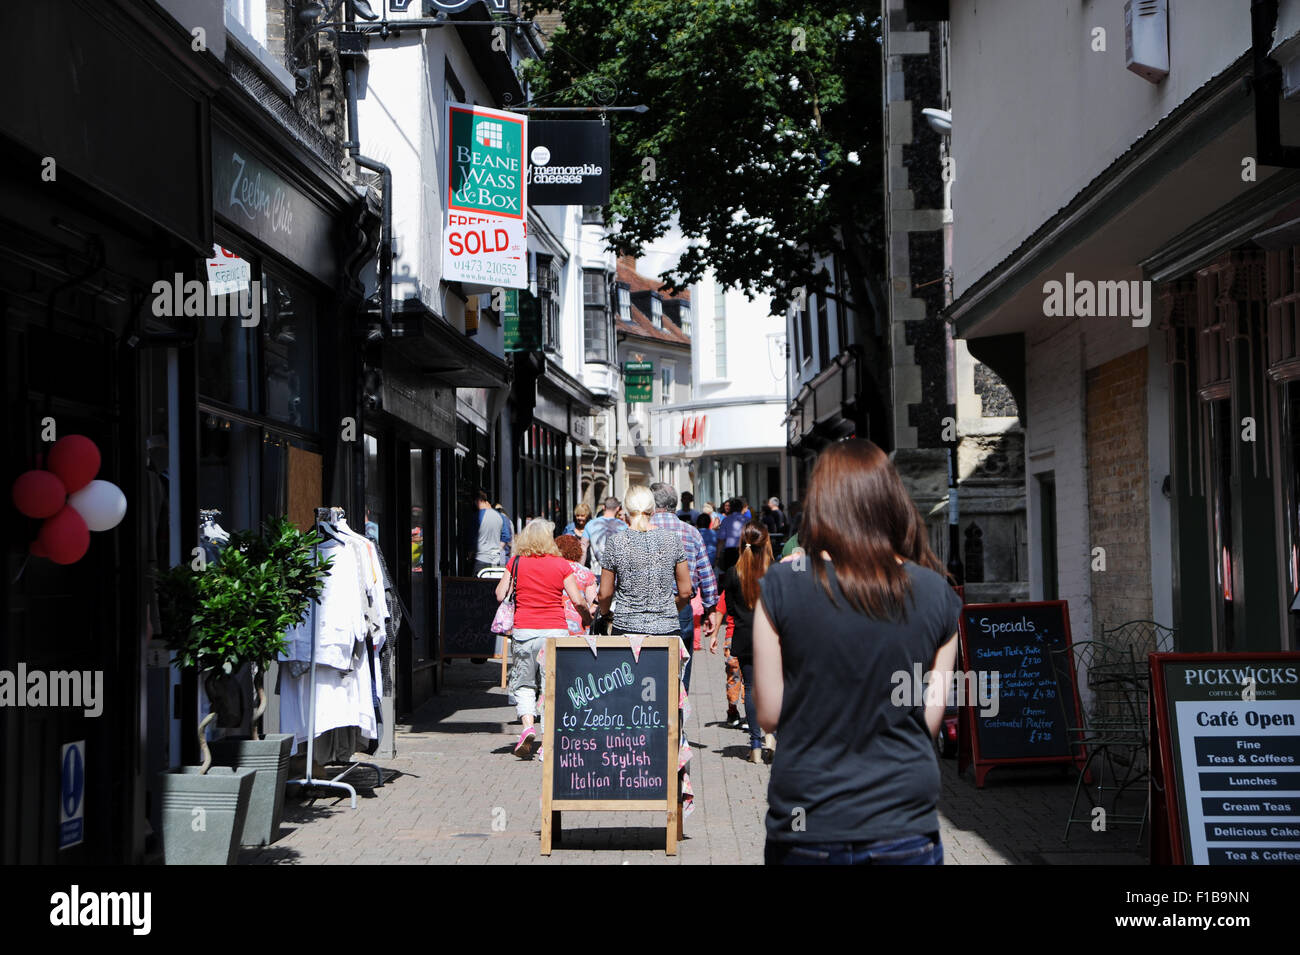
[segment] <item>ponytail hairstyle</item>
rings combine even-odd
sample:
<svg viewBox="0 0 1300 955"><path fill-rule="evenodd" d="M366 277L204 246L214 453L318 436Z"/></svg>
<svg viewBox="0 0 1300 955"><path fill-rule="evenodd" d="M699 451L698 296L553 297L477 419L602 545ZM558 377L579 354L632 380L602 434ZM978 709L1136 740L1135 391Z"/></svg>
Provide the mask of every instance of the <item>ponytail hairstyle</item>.
<svg viewBox="0 0 1300 955"><path fill-rule="evenodd" d="M759 582L773 561L769 531L760 520L750 520L743 527L740 542L740 554L736 567L745 604L750 610L756 606L760 594Z"/></svg>
<svg viewBox="0 0 1300 955"><path fill-rule="evenodd" d="M635 485L628 489L624 498L624 507L629 519L629 527L636 531L648 531L650 527L650 521L656 506L653 492L647 487L643 485Z"/></svg>

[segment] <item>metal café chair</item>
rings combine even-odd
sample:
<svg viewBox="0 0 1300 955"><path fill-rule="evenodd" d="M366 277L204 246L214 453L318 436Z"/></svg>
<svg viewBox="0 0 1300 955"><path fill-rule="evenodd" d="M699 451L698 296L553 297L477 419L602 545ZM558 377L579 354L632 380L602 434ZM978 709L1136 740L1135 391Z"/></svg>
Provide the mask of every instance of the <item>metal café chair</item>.
<svg viewBox="0 0 1300 955"><path fill-rule="evenodd" d="M1148 680L1145 657L1139 662L1128 647L1117 647L1101 641L1081 641L1052 652L1051 659L1058 686L1071 686L1078 701L1082 725L1073 708L1069 693L1058 694L1071 751L1082 747L1085 754L1066 822L1064 839L1068 843L1071 826L1076 823L1093 824L1097 807L1104 809L1104 827L1136 825L1140 844L1149 812L1145 800L1141 813L1119 813L1118 802L1125 792L1146 783L1147 719L1145 704ZM1080 796L1086 796L1086 813L1079 815Z"/></svg>

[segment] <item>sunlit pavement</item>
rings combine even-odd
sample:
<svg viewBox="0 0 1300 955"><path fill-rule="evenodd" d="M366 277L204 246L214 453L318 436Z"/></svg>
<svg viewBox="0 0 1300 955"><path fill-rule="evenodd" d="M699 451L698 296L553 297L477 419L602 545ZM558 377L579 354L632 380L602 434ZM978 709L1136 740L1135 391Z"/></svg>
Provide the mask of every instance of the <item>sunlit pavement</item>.
<svg viewBox="0 0 1300 955"><path fill-rule="evenodd" d="M443 694L427 703L397 735L397 757L378 761L394 777L372 791L373 773L357 771L358 808L331 796L307 803L290 795L279 839L270 847L242 850L239 862L250 864L664 864L761 864L769 767L749 763L747 733L721 725L726 713L721 658L701 652L693 682L693 713L688 725L694 753L690 772L697 800L675 858L664 854L664 814L632 812L565 812L563 845L546 858L539 853L541 762L521 762L509 752L520 730L499 681L499 666L459 660L449 667ZM943 783L940 810L946 864L1143 864L1146 856L1134 851L1136 828L1094 833L1087 825L1075 824L1068 847L1062 838L1074 780L1058 769L1029 775L1008 770L991 774L983 791L956 774L955 760L942 760Z"/></svg>

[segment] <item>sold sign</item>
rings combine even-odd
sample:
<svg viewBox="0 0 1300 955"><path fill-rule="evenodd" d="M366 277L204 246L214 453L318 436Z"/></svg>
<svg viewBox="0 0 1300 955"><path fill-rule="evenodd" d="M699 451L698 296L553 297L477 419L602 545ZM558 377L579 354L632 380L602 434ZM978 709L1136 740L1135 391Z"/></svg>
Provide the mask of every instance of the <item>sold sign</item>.
<svg viewBox="0 0 1300 955"><path fill-rule="evenodd" d="M443 243L443 280L490 287L527 288L525 223L501 217L449 212Z"/></svg>

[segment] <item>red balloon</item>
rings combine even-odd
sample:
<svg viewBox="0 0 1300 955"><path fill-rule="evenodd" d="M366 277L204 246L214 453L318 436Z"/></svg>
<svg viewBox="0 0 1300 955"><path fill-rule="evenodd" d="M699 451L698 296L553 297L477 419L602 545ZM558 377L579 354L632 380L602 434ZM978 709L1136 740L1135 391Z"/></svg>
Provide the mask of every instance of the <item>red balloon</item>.
<svg viewBox="0 0 1300 955"><path fill-rule="evenodd" d="M83 518L70 506L66 506L54 516L45 521L37 538L37 543L54 563L64 565L74 563L83 557L89 548L90 532Z"/></svg>
<svg viewBox="0 0 1300 955"><path fill-rule="evenodd" d="M100 452L92 440L82 435L68 435L56 442L50 449L48 469L60 478L69 494L73 494L88 484L98 473L101 462Z"/></svg>
<svg viewBox="0 0 1300 955"><path fill-rule="evenodd" d="M41 519L50 517L57 513L66 503L67 493L65 486L58 476L46 470L30 470L17 477L12 488L12 499L18 510L27 517Z"/></svg>

